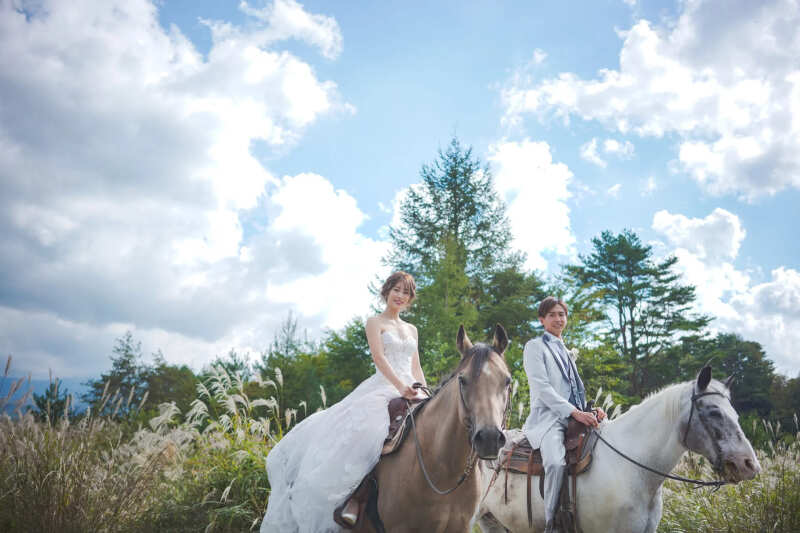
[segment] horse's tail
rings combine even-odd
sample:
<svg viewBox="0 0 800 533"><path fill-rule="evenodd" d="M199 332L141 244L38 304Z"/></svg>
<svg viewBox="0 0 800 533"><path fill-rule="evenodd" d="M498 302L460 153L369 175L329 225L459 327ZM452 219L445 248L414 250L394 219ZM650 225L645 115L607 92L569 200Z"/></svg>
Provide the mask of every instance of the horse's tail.
<svg viewBox="0 0 800 533"><path fill-rule="evenodd" d="M366 508L366 513L376 533L386 533L385 527L380 517L378 510L378 484L377 480L374 476L370 476L368 480L368 498Z"/></svg>

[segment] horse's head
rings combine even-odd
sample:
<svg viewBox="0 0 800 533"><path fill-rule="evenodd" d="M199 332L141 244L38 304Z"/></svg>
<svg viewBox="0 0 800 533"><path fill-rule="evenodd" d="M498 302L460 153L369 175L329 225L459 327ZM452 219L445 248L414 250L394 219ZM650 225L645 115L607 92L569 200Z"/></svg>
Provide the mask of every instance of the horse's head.
<svg viewBox="0 0 800 533"><path fill-rule="evenodd" d="M730 402L730 387L732 376L723 382L711 379L711 366L704 366L693 385L693 392L691 398L685 398L682 407L683 412L681 430L684 446L690 450L701 454L709 460L717 473L723 476L727 481L736 482L753 478L761 469L752 447L738 423L738 415Z"/></svg>
<svg viewBox="0 0 800 533"><path fill-rule="evenodd" d="M456 372L461 400L459 404L459 415L469 429L469 437L473 448L481 459L495 459L506 441L503 432L506 410L508 406L511 378L504 357L504 352L508 344L508 337L503 327L497 323L491 346L480 342L473 346L462 325L457 334L457 347L462 356L461 361Z"/></svg>

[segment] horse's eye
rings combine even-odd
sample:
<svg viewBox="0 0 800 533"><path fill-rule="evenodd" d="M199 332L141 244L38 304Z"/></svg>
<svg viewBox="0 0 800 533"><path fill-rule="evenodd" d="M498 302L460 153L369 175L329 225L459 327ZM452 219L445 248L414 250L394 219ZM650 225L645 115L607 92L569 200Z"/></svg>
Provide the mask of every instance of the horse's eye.
<svg viewBox="0 0 800 533"><path fill-rule="evenodd" d="M721 418L722 415L721 414L720 410L717 408L713 408L709 411L709 415L716 418Z"/></svg>
<svg viewBox="0 0 800 533"><path fill-rule="evenodd" d="M505 382L505 386L507 387L511 385L511 377L507 377L507 378Z"/></svg>

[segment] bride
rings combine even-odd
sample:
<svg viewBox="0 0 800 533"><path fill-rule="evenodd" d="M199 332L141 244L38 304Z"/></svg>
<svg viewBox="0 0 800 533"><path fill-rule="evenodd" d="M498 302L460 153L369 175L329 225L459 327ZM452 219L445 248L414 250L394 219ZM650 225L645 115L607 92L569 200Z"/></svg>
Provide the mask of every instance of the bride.
<svg viewBox="0 0 800 533"><path fill-rule="evenodd" d="M417 348L417 331L414 326L400 319L400 312L409 306L415 297L415 282L410 274L398 270L383 283L380 294L386 305L384 311L366 321L366 336L377 371L339 402L306 418L287 433L269 453L267 459L267 472L271 490L266 513L261 526L261 533L274 532L337 532L343 529L334 522L334 510L341 506L378 462L383 443L388 433L389 420L387 407L390 400L399 396L412 399L419 393L411 386L415 382L425 383ZM346 523L355 524L359 505L354 501L348 501L340 515Z"/></svg>

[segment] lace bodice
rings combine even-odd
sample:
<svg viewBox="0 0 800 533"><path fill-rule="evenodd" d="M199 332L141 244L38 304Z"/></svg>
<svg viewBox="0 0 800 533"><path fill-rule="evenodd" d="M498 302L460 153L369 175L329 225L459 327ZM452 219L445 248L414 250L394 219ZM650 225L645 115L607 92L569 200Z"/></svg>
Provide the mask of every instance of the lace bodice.
<svg viewBox="0 0 800 533"><path fill-rule="evenodd" d="M383 342L384 355L394 371L399 375L406 376L411 375L412 359L417 347L416 340L412 337L400 337L396 332L385 331L380 334Z"/></svg>

